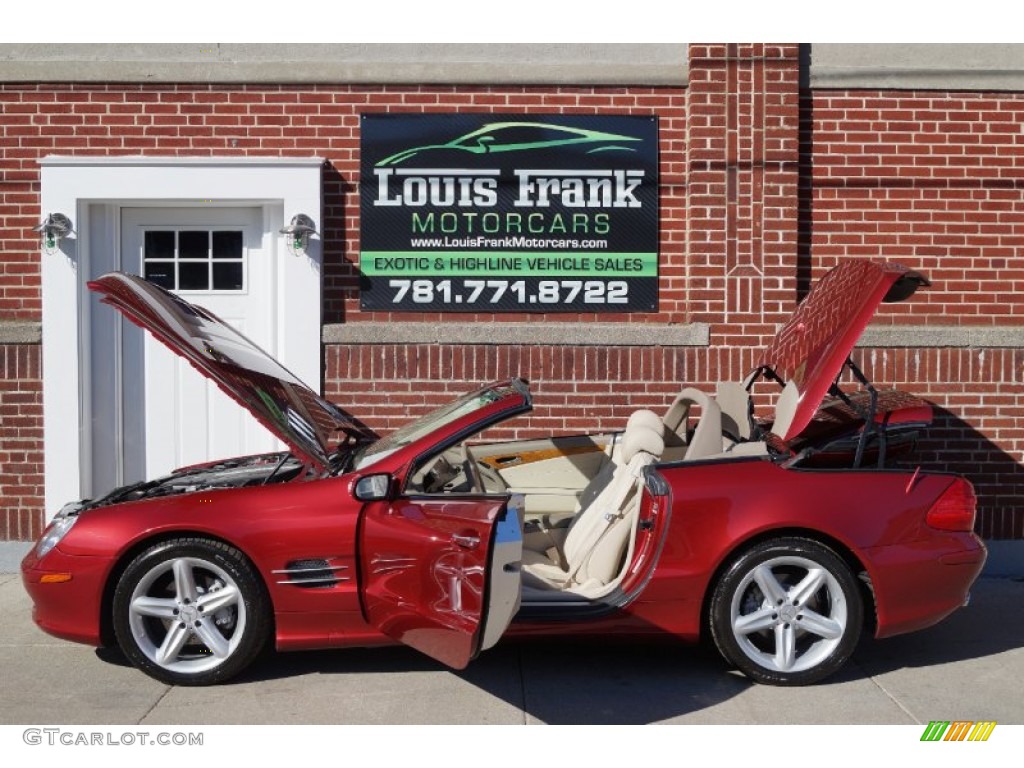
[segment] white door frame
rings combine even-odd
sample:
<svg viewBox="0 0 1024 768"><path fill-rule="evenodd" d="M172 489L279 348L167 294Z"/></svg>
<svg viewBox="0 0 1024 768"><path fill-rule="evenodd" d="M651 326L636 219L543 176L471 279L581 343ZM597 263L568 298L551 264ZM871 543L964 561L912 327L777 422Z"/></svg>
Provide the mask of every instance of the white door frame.
<svg viewBox="0 0 1024 768"><path fill-rule="evenodd" d="M89 463L81 433L89 428L85 382L90 353L85 314L91 248L109 248L109 254L120 254L120 226L102 226L88 232L95 205L111 212L125 206L153 206L262 205L276 250L277 358L315 389L320 389L322 253L319 237L311 238L306 254L297 258L288 252L278 230L297 213L306 213L320 227L322 216L322 158L50 157L41 160L41 214L60 212L71 217L76 233L61 241L58 253L41 253L45 502L47 520L65 503L82 497L82 479Z"/></svg>

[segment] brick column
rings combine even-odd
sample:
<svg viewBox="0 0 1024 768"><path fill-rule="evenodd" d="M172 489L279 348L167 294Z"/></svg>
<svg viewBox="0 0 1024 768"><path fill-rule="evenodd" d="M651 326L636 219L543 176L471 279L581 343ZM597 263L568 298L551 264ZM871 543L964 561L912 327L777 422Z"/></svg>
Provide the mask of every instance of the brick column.
<svg viewBox="0 0 1024 768"><path fill-rule="evenodd" d="M793 309L796 296L798 204L799 120L799 47L795 44L719 44L690 46L688 130L688 175L687 184L689 289L694 319L713 323L713 343L740 347L761 346Z"/></svg>
<svg viewBox="0 0 1024 768"><path fill-rule="evenodd" d="M36 539L41 533L43 526L43 485L41 347L37 344L0 344L0 541ZM73 428L69 433L69 439L78 439Z"/></svg>

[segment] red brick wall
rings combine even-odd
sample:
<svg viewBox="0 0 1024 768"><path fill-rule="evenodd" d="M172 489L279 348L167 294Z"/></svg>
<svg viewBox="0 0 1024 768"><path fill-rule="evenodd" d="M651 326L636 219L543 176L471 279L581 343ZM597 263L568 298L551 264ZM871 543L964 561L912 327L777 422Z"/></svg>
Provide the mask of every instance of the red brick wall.
<svg viewBox="0 0 1024 768"><path fill-rule="evenodd" d="M810 243L815 275L847 256L881 256L913 265L931 276L934 285L909 304L891 306L881 313L878 322L948 325L1024 325L1024 266L1018 258L1024 242L1024 133L1024 94L993 94L906 92L816 91L806 104L811 122L811 183L813 212Z"/></svg>
<svg viewBox="0 0 1024 768"><path fill-rule="evenodd" d="M41 349L38 345L0 345L0 540L26 540L36 538L41 532L43 497L43 482ZM67 439L77 439L77 426L68 431Z"/></svg>
<svg viewBox="0 0 1024 768"><path fill-rule="evenodd" d="M875 324L946 326L1024 326L1024 267L1018 255L1024 243L1024 94L848 91L816 91L805 96L803 108L809 130L804 137L805 241L803 268L817 276L843 258L880 256L903 262L926 273L934 284L907 303L883 306ZM1024 538L1024 367L1024 350L976 349L893 349L861 354L877 382L919 392L940 407L939 427L929 434L922 458L969 476L978 488L980 504L979 531L990 537Z"/></svg>
<svg viewBox="0 0 1024 768"><path fill-rule="evenodd" d="M460 395L476 384L516 375L529 379L535 399L532 414L495 429L491 436L512 439L567 432L621 429L632 411L644 407L664 411L685 382L705 386L721 378L740 379L752 369L755 349L635 347L627 348L530 346L477 345L381 345L354 347L328 346L326 350L326 396L347 408L356 403L351 409L372 428L384 432L407 422L411 413L422 414Z"/></svg>
<svg viewBox="0 0 1024 768"><path fill-rule="evenodd" d="M618 316L621 320L679 322L686 320L685 281L682 276L685 241L685 89L664 88L397 88L271 86L21 85L0 84L0 174L0 246L5 254L0 266L0 311L5 319L40 319L38 253L29 228L38 223L39 159L49 154L125 155L320 156L326 158L323 234L325 245L325 322L390 319L390 313L359 313L356 280L359 248L359 114L366 112L517 112L655 114L660 117L661 169L662 270L668 277L659 314ZM401 314L401 320L439 321L441 316ZM546 317L551 321L572 321L588 315ZM492 315L461 316L462 321L493 319Z"/></svg>
<svg viewBox="0 0 1024 768"><path fill-rule="evenodd" d="M965 475L975 484L979 502L978 532L986 538L1024 538L1024 468L1020 463L1024 456L1024 383L1020 380L1024 365L1024 349L917 349L861 350L859 356L866 374L880 386L891 386L918 394L936 405L935 423L920 443L919 460L923 467L943 469Z"/></svg>
<svg viewBox="0 0 1024 768"><path fill-rule="evenodd" d="M614 111L653 110L661 117L661 215L660 314L596 317L592 319L669 322L710 322L713 348L598 348L458 346L369 346L354 351L328 347L326 357L326 393L340 402L352 402L352 392L370 392L358 398L369 426L384 431L451 398L477 382L516 374L531 379L536 399L532 416L496 431L495 436L523 436L565 431L620 428L631 411L639 407L666 408L683 383L707 386L719 379L740 379L753 368L754 353L796 305L799 78L797 45L691 46L690 85L686 92L647 91L616 96L602 107ZM580 315L533 315L522 319L558 321L591 319ZM451 317L401 314L393 319L443 322ZM354 293L344 307L347 320L361 319ZM358 222L354 189L346 205L353 231ZM373 319L392 319L385 313L375 313ZM533 109L552 101L538 98ZM521 318L502 314L503 322ZM570 98L558 99L572 109Z"/></svg>
<svg viewBox="0 0 1024 768"><path fill-rule="evenodd" d="M535 321L610 320L711 323L714 348L597 348L453 346L377 346L353 351L328 348L326 360L327 393L341 402L351 401L351 391L372 393L361 397L369 426L385 431L435 406L477 382L508 375L521 375L533 381L536 401L532 416L496 432L507 437L620 427L637 406L664 410L684 382L707 386L719 378L740 379L752 368L754 353L796 305L799 78L797 46L759 45L691 46L690 85L686 92L630 90L606 101L600 108L615 111L654 111L660 116L661 216L660 313L618 316L543 315L521 316ZM557 101L577 112L584 102L567 95L556 99L536 97L531 109ZM344 306L346 320L362 319L354 293ZM401 314L393 319L443 322L451 317ZM355 190L346 205L353 231L358 223ZM374 313L372 320L392 319L386 313ZM491 320L490 314L457 319ZM494 103L494 110L509 109L504 103ZM502 314L503 322L521 318Z"/></svg>
<svg viewBox="0 0 1024 768"><path fill-rule="evenodd" d="M458 315L453 322L618 320L637 324L637 334L657 332L644 323L708 322L712 348L573 348L530 346L329 346L325 351L324 391L378 430L389 429L483 380L518 374L533 380L537 408L532 418L504 428L503 436L618 427L635 407L663 408L682 383L706 386L718 379L738 379L752 367L754 352L792 309L806 282L842 257L900 258L929 273L936 284L911 302L883 309L882 323L1018 325L1024 294L1024 272L1013 260L1021 238L1020 176L1022 99L1013 95L800 91L797 49L794 45L692 45L689 88L275 87L105 85L0 87L0 319L39 320L38 249L28 229L39 220L37 159L47 154L276 155L325 157L325 322L454 320L440 315L360 313L356 289L359 243L358 114L383 111L600 112L658 114L661 139L661 309L649 315ZM939 425L923 449L929 466L964 471L979 485L982 513L978 528L986 535L1024 537L1024 415L1021 411L1021 350L864 350L864 368L883 384L899 385L932 398L940 407ZM0 409L16 403L16 427L0 410L0 537L28 538L42 516L38 346L9 346L0 392Z"/></svg>
<svg viewBox="0 0 1024 768"><path fill-rule="evenodd" d="M358 308L357 277L359 245L359 114L365 112L410 111L553 112L658 114L661 143L661 267L665 280L657 315L600 315L600 320L683 322L687 320L685 266L685 90L668 88L422 88L91 85L0 85L0 276L0 320L40 320L39 251L31 227L39 222L39 158L50 154L115 155L321 156L326 159L324 201L324 312L326 323L392 319L388 313L361 313ZM332 361L344 351L328 349L325 377L327 390L358 412L366 411L372 427L389 428L409 415L381 411L377 401L402 402L407 375L421 380L416 388L427 392L435 375L412 368L355 385L361 397L352 400L353 383L340 377ZM0 537L26 538L33 534L23 516L30 513L36 527L42 518L40 466L34 465L29 483L0 481ZM21 467L23 446L19 432L4 419L0 427L0 457L11 456L11 467ZM481 379L474 368L460 368L451 389L461 391ZM579 408L562 397L562 406L551 405L559 424ZM531 320L565 321L597 319L595 315L531 316ZM442 321L441 315L402 314L400 320ZM512 375L519 369L495 363L489 376ZM14 387L38 392L38 380L15 380ZM493 315L459 315L459 323L494 319ZM420 411L446 397L439 393L424 400ZM378 361L388 348L363 351ZM36 442L32 462L40 462L40 446ZM27 347L23 354L38 356L38 347ZM528 318L502 314L502 321ZM534 349L538 359L552 350ZM490 347L489 356L505 353ZM33 486L31 495L21 485Z"/></svg>
<svg viewBox="0 0 1024 768"><path fill-rule="evenodd" d="M795 306L798 221L797 206L799 143L799 73L797 45L694 45L690 47L688 145L689 273L694 319L713 323L714 343L739 346L764 345Z"/></svg>

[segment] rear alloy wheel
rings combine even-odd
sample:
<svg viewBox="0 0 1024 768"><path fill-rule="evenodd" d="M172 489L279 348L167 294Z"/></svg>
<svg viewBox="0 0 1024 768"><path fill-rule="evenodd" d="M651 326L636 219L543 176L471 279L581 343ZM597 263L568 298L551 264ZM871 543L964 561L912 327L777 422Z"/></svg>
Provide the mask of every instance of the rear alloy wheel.
<svg viewBox="0 0 1024 768"><path fill-rule="evenodd" d="M710 625L714 641L721 654L747 676L759 682L777 685L801 685L817 682L838 670L849 658L859 638L863 622L863 603L857 582L848 565L830 549L814 541L797 538L785 538L763 542L752 547L733 562L715 587L710 607Z"/></svg>
<svg viewBox="0 0 1024 768"><path fill-rule="evenodd" d="M241 672L261 652L269 634L269 607L263 586L247 559L237 550L220 542L198 538L184 538L159 543L138 556L125 570L117 586L113 603L115 632L123 652L136 667L162 682L180 685L204 685L221 682Z"/></svg>

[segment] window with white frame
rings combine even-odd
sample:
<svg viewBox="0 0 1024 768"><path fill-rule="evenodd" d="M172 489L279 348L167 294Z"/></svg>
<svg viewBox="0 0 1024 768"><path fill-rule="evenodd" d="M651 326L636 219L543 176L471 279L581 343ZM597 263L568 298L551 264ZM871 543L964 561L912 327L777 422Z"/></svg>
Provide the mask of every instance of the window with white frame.
<svg viewBox="0 0 1024 768"><path fill-rule="evenodd" d="M144 278L168 290L192 292L240 292L245 290L245 248L242 230L192 228L154 229L145 230L143 244Z"/></svg>

